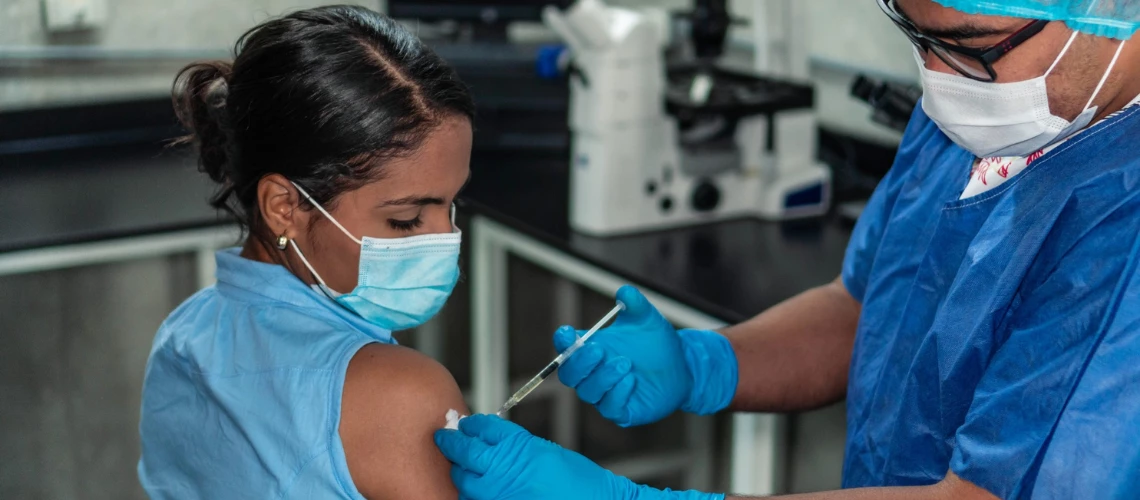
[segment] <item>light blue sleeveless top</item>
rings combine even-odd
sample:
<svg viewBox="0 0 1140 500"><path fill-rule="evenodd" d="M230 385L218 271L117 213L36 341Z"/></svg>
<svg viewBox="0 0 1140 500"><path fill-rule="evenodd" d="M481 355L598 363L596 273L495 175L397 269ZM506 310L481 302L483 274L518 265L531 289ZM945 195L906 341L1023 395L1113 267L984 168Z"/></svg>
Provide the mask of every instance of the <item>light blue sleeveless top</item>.
<svg viewBox="0 0 1140 500"><path fill-rule="evenodd" d="M369 324L307 286L284 267L243 259L235 248L217 252L217 284L194 295L174 311L158 330L148 362L143 389L140 431L143 452L137 469L143 489L154 499L334 498L363 499L351 480L338 430L343 385L348 362L361 347L372 342L393 343L390 332Z"/></svg>

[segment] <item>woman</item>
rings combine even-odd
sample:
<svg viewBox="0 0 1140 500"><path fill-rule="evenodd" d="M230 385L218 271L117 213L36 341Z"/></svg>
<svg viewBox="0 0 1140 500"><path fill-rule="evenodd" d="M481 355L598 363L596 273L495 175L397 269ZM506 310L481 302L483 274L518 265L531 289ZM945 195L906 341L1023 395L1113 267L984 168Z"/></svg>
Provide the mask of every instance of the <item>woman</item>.
<svg viewBox="0 0 1140 500"><path fill-rule="evenodd" d="M439 311L457 281L460 234L453 224L453 202L469 175L473 106L468 90L442 60L391 19L361 7L333 6L297 12L255 27L238 40L234 63L194 63L179 74L173 91L176 109L199 153L201 167L220 187L211 204L231 212L249 231L243 247L217 253L217 285L194 295L169 316L157 334L148 364L142 402L140 480L152 498L383 498L456 499L446 461L432 444L432 431L443 426L447 409L467 410L449 372L423 355L396 345L390 332L415 327Z"/></svg>

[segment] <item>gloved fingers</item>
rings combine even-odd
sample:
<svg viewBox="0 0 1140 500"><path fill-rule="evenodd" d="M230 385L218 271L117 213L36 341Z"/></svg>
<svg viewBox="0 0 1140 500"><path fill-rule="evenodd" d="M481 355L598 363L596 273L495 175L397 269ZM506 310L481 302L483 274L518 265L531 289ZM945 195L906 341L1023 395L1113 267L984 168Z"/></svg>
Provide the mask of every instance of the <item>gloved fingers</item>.
<svg viewBox="0 0 1140 500"><path fill-rule="evenodd" d="M585 331L579 331L568 325L563 325L556 330L553 337L554 346L557 352L562 353L574 343L582 335L584 335Z"/></svg>
<svg viewBox="0 0 1140 500"><path fill-rule="evenodd" d="M595 369L593 373L581 382L576 388L580 399L592 405L598 404L603 398L631 370L631 362L629 358L622 356L614 356Z"/></svg>
<svg viewBox="0 0 1140 500"><path fill-rule="evenodd" d="M476 438L489 445L493 446L517 435L531 435L523 427L494 415L478 414L459 420L459 431L468 436Z"/></svg>
<svg viewBox="0 0 1140 500"><path fill-rule="evenodd" d="M628 427L632 425L632 421L628 405L636 385L636 378L631 374L627 374L619 380L613 388L609 390L596 406L600 414L605 418L623 427Z"/></svg>
<svg viewBox="0 0 1140 500"><path fill-rule="evenodd" d="M479 475L485 474L490 467L492 458L491 447L479 439L454 430L441 429L436 431L434 435L434 441L445 457L456 466Z"/></svg>
<svg viewBox="0 0 1140 500"><path fill-rule="evenodd" d="M588 342L562 363L558 370L559 380L568 387L577 389L579 385L602 365L605 357L605 350L596 344Z"/></svg>
<svg viewBox="0 0 1140 500"><path fill-rule="evenodd" d="M657 310L638 289L630 285L624 285L616 292L616 299L625 305L625 309L617 315L617 322L626 319L635 321L646 317Z"/></svg>
<svg viewBox="0 0 1140 500"><path fill-rule="evenodd" d="M481 500L482 489L478 483L481 476L453 465L450 472L451 481L459 492L459 498L462 500Z"/></svg>

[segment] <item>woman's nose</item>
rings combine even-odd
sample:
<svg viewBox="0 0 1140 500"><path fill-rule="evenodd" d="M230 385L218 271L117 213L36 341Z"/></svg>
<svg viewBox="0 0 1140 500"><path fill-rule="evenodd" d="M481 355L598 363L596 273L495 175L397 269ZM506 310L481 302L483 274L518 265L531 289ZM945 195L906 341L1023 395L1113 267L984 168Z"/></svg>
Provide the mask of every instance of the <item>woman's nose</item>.
<svg viewBox="0 0 1140 500"><path fill-rule="evenodd" d="M452 232L453 223L452 218L452 211L450 207L442 207L438 210L433 210L430 219L426 225L429 233L434 234L443 234Z"/></svg>

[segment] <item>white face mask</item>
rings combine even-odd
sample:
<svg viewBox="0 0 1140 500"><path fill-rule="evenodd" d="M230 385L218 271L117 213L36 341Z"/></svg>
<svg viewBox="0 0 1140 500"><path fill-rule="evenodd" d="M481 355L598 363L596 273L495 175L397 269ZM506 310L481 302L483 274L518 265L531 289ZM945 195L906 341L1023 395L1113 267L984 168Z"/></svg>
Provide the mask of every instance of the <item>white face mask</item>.
<svg viewBox="0 0 1140 500"><path fill-rule="evenodd" d="M1092 103L1111 73L1125 42L1120 43L1116 53L1081 114L1072 121L1053 115L1050 110L1046 80L1078 35L1075 31L1050 67L1041 77L1019 82L1005 83L981 82L956 74L948 74L927 69L923 59L916 48L915 52L922 76L924 95L922 102L924 111L950 139L979 158L1002 156L1025 156L1062 140L1087 127L1095 116L1098 109Z"/></svg>

